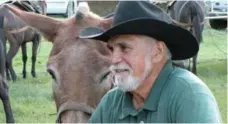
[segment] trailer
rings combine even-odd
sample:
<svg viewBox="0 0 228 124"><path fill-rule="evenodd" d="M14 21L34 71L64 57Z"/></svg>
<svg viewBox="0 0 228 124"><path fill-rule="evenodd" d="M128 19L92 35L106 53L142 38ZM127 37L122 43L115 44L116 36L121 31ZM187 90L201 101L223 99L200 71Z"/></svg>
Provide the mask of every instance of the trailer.
<svg viewBox="0 0 228 124"><path fill-rule="evenodd" d="M205 20L208 20L209 24L210 24L211 28L216 29L226 29L227 27L227 23L228 13L227 8L228 10L228 1L226 0L202 0L205 4ZM149 0L151 3L156 5L162 9L166 11L167 11L170 6L176 2L173 0Z"/></svg>
<svg viewBox="0 0 228 124"><path fill-rule="evenodd" d="M204 0L206 7L206 15L205 19L208 20L209 20L209 25L210 23L211 28L216 29L226 29L227 27L227 23L228 13L227 8L228 10L228 1L224 0Z"/></svg>

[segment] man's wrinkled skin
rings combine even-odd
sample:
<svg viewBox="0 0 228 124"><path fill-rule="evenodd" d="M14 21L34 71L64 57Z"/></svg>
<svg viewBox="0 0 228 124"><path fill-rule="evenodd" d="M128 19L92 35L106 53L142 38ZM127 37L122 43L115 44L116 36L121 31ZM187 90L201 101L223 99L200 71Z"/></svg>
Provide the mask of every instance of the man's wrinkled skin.
<svg viewBox="0 0 228 124"><path fill-rule="evenodd" d="M150 37L142 35L137 35L119 35L113 38L108 41L108 46L112 53L112 68L111 70L114 74L115 79L114 84L125 92L131 92L132 96L132 103L137 110L142 108L151 89L154 83L150 83L155 81L167 60L166 50L167 48L164 42L156 40Z"/></svg>

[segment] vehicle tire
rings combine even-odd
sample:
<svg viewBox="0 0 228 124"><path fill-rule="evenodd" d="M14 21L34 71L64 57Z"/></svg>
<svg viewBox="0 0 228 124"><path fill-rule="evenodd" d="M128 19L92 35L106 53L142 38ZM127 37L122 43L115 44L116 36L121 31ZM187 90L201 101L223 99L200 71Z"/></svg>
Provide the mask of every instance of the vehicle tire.
<svg viewBox="0 0 228 124"><path fill-rule="evenodd" d="M72 16L73 15L75 11L74 10L74 5L72 1L69 1L69 3L67 9L67 10L64 16L68 18Z"/></svg>
<svg viewBox="0 0 228 124"><path fill-rule="evenodd" d="M209 21L211 28L218 30L222 30L227 28L227 19L210 19Z"/></svg>

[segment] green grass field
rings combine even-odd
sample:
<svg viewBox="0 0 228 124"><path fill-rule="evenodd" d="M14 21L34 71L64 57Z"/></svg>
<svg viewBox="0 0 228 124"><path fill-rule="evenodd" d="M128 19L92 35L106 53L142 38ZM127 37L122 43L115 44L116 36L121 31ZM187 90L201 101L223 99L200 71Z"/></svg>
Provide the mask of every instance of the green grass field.
<svg viewBox="0 0 228 124"><path fill-rule="evenodd" d="M30 123L43 123L47 122L54 123L56 115L55 116L56 111L55 104L52 98L51 78L46 71L46 64L52 45L52 44L43 40L40 47L38 54L36 70L37 70L37 78L32 78L31 73L31 43L27 44L28 50L28 64L27 69L28 73L28 77L26 80L22 79L22 63L21 50L14 59L13 64L15 69L17 73L18 78L17 82L9 82L10 92L12 107L16 122L19 123L29 122ZM206 83L214 94L217 100L222 117L224 122L227 122L227 31L216 31L209 28L204 29L204 41L201 45L199 54L198 69L198 74L201 79ZM0 123L5 123L5 118L4 113L2 105L0 105Z"/></svg>

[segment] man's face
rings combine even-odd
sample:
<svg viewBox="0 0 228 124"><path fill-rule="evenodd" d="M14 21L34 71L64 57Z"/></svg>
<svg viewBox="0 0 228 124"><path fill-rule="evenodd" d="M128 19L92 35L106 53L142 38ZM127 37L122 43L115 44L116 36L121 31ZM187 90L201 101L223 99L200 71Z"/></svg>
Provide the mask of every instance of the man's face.
<svg viewBox="0 0 228 124"><path fill-rule="evenodd" d="M132 91L136 89L145 79L150 73L151 71L152 66L151 59L152 55L151 52L153 43L151 43L156 41L148 41L149 39L148 37L140 35L121 35L111 39L108 43L108 47L112 52L112 65L110 68L112 71L114 75L114 84L124 91Z"/></svg>

